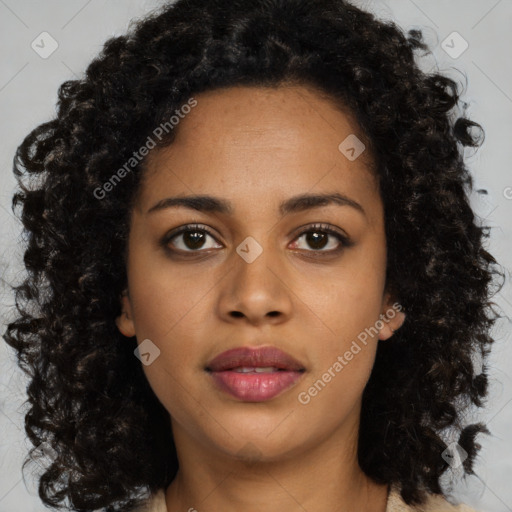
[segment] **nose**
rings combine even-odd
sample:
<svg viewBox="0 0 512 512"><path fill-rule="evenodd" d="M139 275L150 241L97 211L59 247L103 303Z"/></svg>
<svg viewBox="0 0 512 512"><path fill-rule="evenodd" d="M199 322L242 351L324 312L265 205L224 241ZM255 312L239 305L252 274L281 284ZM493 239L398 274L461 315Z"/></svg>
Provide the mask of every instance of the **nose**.
<svg viewBox="0 0 512 512"><path fill-rule="evenodd" d="M232 255L233 260L231 269L222 281L221 289L218 302L219 314L225 321L245 321L253 325L260 325L264 323L278 324L284 322L290 318L292 311L292 298L293 294L287 281L284 263L277 254L271 254L270 249L264 249L258 257L252 261L243 257L237 252Z"/></svg>

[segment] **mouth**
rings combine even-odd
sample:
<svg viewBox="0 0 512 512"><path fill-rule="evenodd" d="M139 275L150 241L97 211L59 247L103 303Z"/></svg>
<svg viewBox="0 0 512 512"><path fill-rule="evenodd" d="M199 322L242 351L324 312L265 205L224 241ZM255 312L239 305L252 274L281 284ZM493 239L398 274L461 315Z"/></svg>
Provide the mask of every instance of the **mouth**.
<svg viewBox="0 0 512 512"><path fill-rule="evenodd" d="M296 384L306 371L305 367L293 357L274 347L267 346L258 348L242 347L226 351L214 358L204 369L212 376L215 385L221 390L242 401L255 402L270 400Z"/></svg>

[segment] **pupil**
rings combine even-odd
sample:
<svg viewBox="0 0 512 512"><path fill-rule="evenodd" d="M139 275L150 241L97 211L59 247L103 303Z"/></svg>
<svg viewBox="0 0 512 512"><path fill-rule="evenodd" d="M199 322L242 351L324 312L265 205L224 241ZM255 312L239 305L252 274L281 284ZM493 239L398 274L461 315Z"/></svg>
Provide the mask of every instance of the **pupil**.
<svg viewBox="0 0 512 512"><path fill-rule="evenodd" d="M327 237L325 234L316 232L312 232L307 234L307 241L310 246L317 249L321 249L321 248L325 247L327 241ZM319 239L322 239L319 245L318 243ZM324 243L321 242L323 241Z"/></svg>
<svg viewBox="0 0 512 512"><path fill-rule="evenodd" d="M188 232L184 234L184 242L187 247L191 249L196 249L201 247L204 242L204 233L197 231L192 232Z"/></svg>

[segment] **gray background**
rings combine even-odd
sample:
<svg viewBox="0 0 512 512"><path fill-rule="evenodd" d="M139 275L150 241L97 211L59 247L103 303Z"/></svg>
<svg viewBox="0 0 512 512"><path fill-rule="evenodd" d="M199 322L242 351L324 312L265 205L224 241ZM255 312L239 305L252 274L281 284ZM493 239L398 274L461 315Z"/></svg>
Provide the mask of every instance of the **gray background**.
<svg viewBox="0 0 512 512"><path fill-rule="evenodd" d="M18 245L20 224L11 214L10 199L15 184L11 169L14 150L30 129L54 116L57 89L61 82L81 75L87 64L99 51L107 37L124 33L131 18L137 17L162 4L162 0L46 0L42 2L26 0L0 0L0 106L1 110L0 137L0 287L1 330L12 314L12 302L6 283L15 281L20 276L22 255ZM427 40L434 48L433 55L423 59L421 66L426 70L438 68L463 84L468 77L465 98L469 105L468 116L483 125L487 139L479 151L467 151L467 162L476 181L476 188L488 190L486 195L475 194L472 200L475 209L485 224L492 226L489 248L491 252L506 269L512 268L512 175L509 168L512 157L512 69L510 53L512 46L512 0L377 0L371 1L353 0L356 4L373 12L379 17L394 20L405 29L416 27L424 30ZM496 325L496 341L490 362L491 392L487 408L474 417L487 422L492 435L478 437L483 446L474 475L462 482L457 471L453 471L451 487L455 497L483 511L496 512L512 511L512 380L506 373L512 362L512 350L510 342L511 321L505 318ZM21 466L28 444L23 432L24 393L25 379L15 367L13 355L0 341L0 512L33 512L46 510L37 498L36 488L28 470L22 480ZM45 60L31 48L31 43L45 30L58 42L58 49ZM505 315L512 318L512 292L509 282L494 299ZM453 52L462 49L463 40L449 35L457 31L469 45L465 52L454 58L444 51L442 42L447 38Z"/></svg>

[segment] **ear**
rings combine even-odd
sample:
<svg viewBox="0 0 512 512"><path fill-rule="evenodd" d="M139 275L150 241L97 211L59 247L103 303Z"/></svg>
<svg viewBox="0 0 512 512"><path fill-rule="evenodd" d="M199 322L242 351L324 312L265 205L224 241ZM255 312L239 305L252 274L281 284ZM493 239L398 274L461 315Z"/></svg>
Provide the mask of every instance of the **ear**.
<svg viewBox="0 0 512 512"><path fill-rule="evenodd" d="M120 297L122 312L115 320L117 326L119 330L123 335L127 337L131 337L135 336L135 329L132 312L132 307L128 293L129 292L125 289L122 293Z"/></svg>
<svg viewBox="0 0 512 512"><path fill-rule="evenodd" d="M398 302L393 300L390 293L386 292L384 296L383 305L381 312L379 326L381 327L379 330L379 340L386 340L393 336L394 332L402 326L405 320L405 314L403 311L403 306Z"/></svg>

